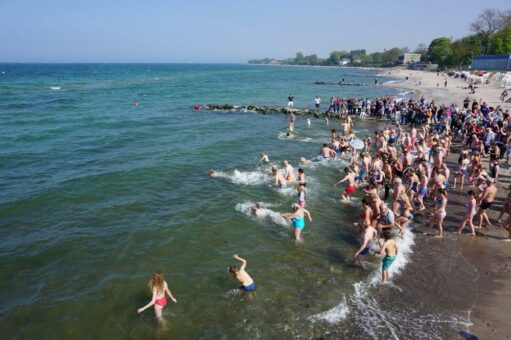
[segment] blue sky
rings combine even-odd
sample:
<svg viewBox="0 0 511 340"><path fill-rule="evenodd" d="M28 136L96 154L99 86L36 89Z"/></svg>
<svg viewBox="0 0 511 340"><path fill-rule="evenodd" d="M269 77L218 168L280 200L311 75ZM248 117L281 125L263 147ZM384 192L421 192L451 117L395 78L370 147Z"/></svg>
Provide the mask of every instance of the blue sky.
<svg viewBox="0 0 511 340"><path fill-rule="evenodd" d="M283 58L292 56L299 51L324 57L332 50L364 48L371 52L393 47L409 47L413 49L420 43L428 44L433 38L443 36L457 38L468 34L470 22L486 8L511 9L510 0L458 0L407 1L403 0L368 0L348 1L340 0L250 1L192 0L179 2L158 0L0 0L0 62L244 62L252 58L272 57Z"/></svg>

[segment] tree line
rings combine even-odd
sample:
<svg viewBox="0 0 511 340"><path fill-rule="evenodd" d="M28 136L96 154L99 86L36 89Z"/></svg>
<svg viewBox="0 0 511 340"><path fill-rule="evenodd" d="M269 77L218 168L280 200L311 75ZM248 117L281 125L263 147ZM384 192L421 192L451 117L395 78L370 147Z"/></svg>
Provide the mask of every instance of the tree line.
<svg viewBox="0 0 511 340"><path fill-rule="evenodd" d="M447 67L466 66L470 64L473 56L480 55L511 54L511 10L502 11L494 9L485 9L469 27L472 34L456 40L445 37L434 38L429 45L421 44L411 53L421 54L421 62L429 62L437 64L441 67ZM382 67L395 65L400 55L412 52L407 48L394 47L382 52L367 53L365 49L346 51L332 51L327 58L319 58L316 54L305 55L301 52L296 53L294 58L279 60L269 58L248 60L252 64L271 64L329 66L339 65L342 59L349 61L349 66L369 66Z"/></svg>

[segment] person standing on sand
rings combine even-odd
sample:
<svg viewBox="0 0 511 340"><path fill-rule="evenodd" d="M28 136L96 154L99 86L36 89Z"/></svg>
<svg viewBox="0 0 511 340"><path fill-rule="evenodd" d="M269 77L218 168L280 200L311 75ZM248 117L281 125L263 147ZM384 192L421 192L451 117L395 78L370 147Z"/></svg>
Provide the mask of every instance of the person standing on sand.
<svg viewBox="0 0 511 340"><path fill-rule="evenodd" d="M228 266L228 270L231 274L241 285L240 289L246 292L250 292L255 290L256 286L255 282L245 270L247 263L247 261L234 253L233 258L241 262L241 266L239 268L236 266Z"/></svg>
<svg viewBox="0 0 511 340"><path fill-rule="evenodd" d="M398 247L396 243L392 238L392 234L389 230L385 230L382 234L384 241L381 246L379 254L382 255L385 251L385 255L382 262L382 279L381 284L383 284L390 279L389 270L390 267L397 257L398 251Z"/></svg>
<svg viewBox="0 0 511 340"><path fill-rule="evenodd" d="M439 188L438 193L435 199L435 208L434 213L431 214L431 218L430 227L432 227L436 223L440 234L436 237L443 237L443 221L446 215L446 206L448 201L445 188Z"/></svg>
<svg viewBox="0 0 511 340"><path fill-rule="evenodd" d="M287 107L289 108L293 108L294 106L294 101L293 103L294 97L292 93L291 92L288 96L288 103Z"/></svg>
<svg viewBox="0 0 511 340"><path fill-rule="evenodd" d="M162 323L164 322L162 315L162 309L167 305L166 293L175 304L177 301L169 290L167 282L164 279L164 274L160 271L156 271L152 276L149 281L149 286L152 291L152 300L148 304L140 308L136 311L140 314L149 307L154 306L155 315L159 322Z"/></svg>
<svg viewBox="0 0 511 340"><path fill-rule="evenodd" d="M507 89L503 89L505 90L501 93L500 98L501 102L504 102L506 97L508 96L508 94Z"/></svg>
<svg viewBox="0 0 511 340"><path fill-rule="evenodd" d="M467 207L467 211L461 224L457 232L460 235L468 222L471 230L471 231L470 235L474 236L476 235L475 231L475 227L473 223L473 218L476 214L476 202L475 195L472 189L467 192L468 198Z"/></svg>
<svg viewBox="0 0 511 340"><path fill-rule="evenodd" d="M483 221L487 221L486 222L488 226L492 226L492 225L486 212L487 209L491 207L495 198L497 194L497 188L495 185L495 180L489 177L486 179L487 186L481 195L481 203L479 209L477 213L479 220L477 228L481 228Z"/></svg>

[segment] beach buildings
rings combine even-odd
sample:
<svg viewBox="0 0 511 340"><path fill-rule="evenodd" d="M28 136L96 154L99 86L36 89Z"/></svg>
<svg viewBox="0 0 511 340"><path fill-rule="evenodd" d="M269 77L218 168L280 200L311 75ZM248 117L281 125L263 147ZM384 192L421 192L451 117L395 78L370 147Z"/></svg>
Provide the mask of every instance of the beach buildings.
<svg viewBox="0 0 511 340"><path fill-rule="evenodd" d="M506 54L504 55L494 55L478 56L474 56L472 59L471 69L476 70L511 70L511 54Z"/></svg>
<svg viewBox="0 0 511 340"><path fill-rule="evenodd" d="M408 53L399 56L398 61L399 64L406 65L410 64L419 63L421 60L421 54L416 54Z"/></svg>

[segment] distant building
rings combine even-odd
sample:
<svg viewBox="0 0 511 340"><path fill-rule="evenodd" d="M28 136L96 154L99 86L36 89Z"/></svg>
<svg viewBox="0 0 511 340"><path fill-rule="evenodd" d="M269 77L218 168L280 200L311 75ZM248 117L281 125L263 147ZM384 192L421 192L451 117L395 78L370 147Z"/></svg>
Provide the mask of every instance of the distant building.
<svg viewBox="0 0 511 340"><path fill-rule="evenodd" d="M410 64L419 63L421 60L421 54L403 54L398 57L398 63L401 64L405 65Z"/></svg>
<svg viewBox="0 0 511 340"><path fill-rule="evenodd" d="M350 63L350 59L346 58L342 58L341 60L340 58L339 65L343 66L348 64Z"/></svg>
<svg viewBox="0 0 511 340"><path fill-rule="evenodd" d="M474 56L472 59L471 70L511 70L511 57L510 53L505 55L494 55L478 56Z"/></svg>

